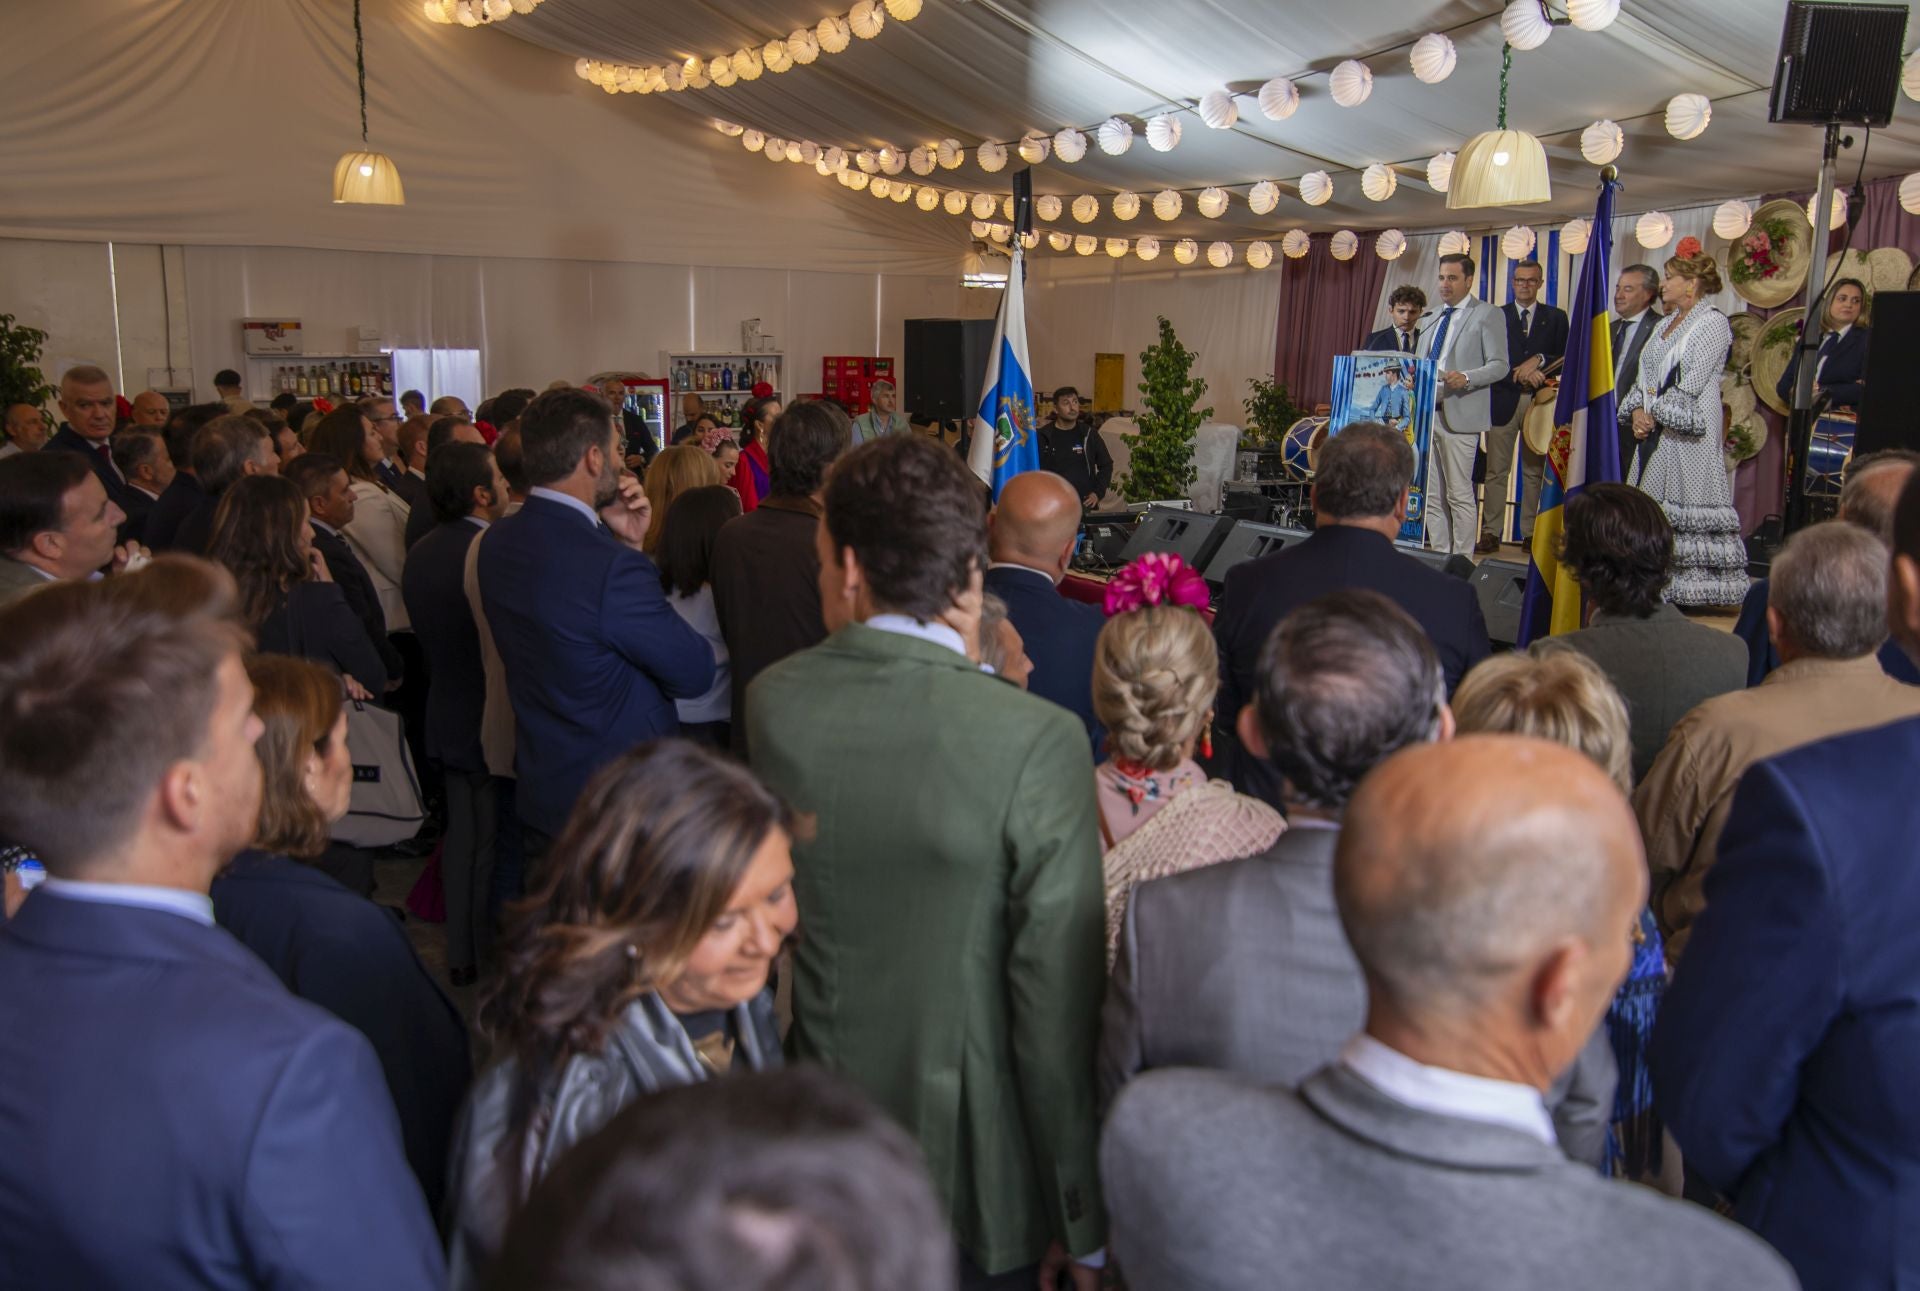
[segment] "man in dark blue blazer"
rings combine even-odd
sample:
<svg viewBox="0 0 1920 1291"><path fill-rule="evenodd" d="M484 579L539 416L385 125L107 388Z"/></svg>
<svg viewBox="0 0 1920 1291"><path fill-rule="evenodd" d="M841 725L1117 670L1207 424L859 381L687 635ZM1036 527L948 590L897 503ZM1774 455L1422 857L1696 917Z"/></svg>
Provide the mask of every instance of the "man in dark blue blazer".
<svg viewBox="0 0 1920 1291"><path fill-rule="evenodd" d="M1421 289L1410 284L1404 284L1392 291L1388 301L1391 324L1369 334L1358 348L1371 351L1396 351L1407 354L1415 354L1420 333L1417 325L1426 307L1426 297Z"/></svg>
<svg viewBox="0 0 1920 1291"><path fill-rule="evenodd" d="M516 725L517 810L527 829L530 864L560 830L585 782L606 763L638 743L679 732L673 699L696 697L710 689L717 666L711 647L667 602L658 569L640 550L651 511L637 480L622 473L622 435L605 400L595 392L568 388L542 394L521 414L522 465L531 489L522 510L498 523L480 549L477 572L483 607L502 661Z"/></svg>
<svg viewBox="0 0 1920 1291"><path fill-rule="evenodd" d="M68 369L58 384L58 404L63 421L58 431L47 440L44 449L82 454L107 491L108 496L124 513L131 514L126 481L112 459L111 438L117 419L117 405L111 379L105 371L89 364Z"/></svg>
<svg viewBox="0 0 1920 1291"><path fill-rule="evenodd" d="M1737 790L1706 885L1707 902L1661 1010L1650 1059L1657 1105L1691 1166L1735 1202L1735 1216L1784 1254L1808 1289L1920 1286L1920 1250L1912 1241L1920 1182L1920 1115L1911 1091L1920 1055L1920 868L1913 864L1920 800L1901 788L1920 757L1920 719L1821 740L1754 765ZM1893 633L1908 653L1920 659L1920 476L1906 486L1896 516L1888 615Z"/></svg>
<svg viewBox="0 0 1920 1291"><path fill-rule="evenodd" d="M1098 608L1062 597L1057 589L1071 561L1078 535L1082 509L1073 485L1058 474L1034 470L1014 477L1002 491L990 520L990 567L985 577L985 590L1000 596L1034 666L1028 690L1073 712L1086 727L1097 760L1104 735L1092 709L1091 680L1096 643L1105 618Z"/></svg>
<svg viewBox="0 0 1920 1291"><path fill-rule="evenodd" d="M1405 516L1414 457L1404 435L1376 423L1357 423L1330 437L1322 451L1312 490L1317 529L1307 540L1229 570L1215 629L1223 673L1214 711L1215 774L1231 779L1238 789L1280 807L1279 779L1268 764L1240 747L1235 725L1240 709L1254 694L1260 657L1274 628L1294 609L1332 592L1358 587L1379 592L1405 610L1425 630L1439 657L1448 691L1491 650L1487 627L1471 583L1438 571L1393 546Z"/></svg>
<svg viewBox="0 0 1920 1291"><path fill-rule="evenodd" d="M1824 396L1832 409L1849 411L1856 410L1863 396L1871 329L1856 324L1864 308L1865 289L1858 279L1844 278L1833 288L1827 312L1829 324L1811 361L1817 364L1813 394L1816 401ZM1776 393L1783 402L1792 405L1802 352L1797 350L1776 384Z"/></svg>
<svg viewBox="0 0 1920 1291"><path fill-rule="evenodd" d="M496 795L480 737L487 686L478 631L464 587L467 552L477 535L505 512L509 492L491 450L479 443L446 443L432 451L426 468L429 502L440 522L407 552L401 592L427 660L428 688L425 709L425 750L444 773L448 820L441 853L450 975L455 985L471 985L491 943L490 895L494 868Z"/></svg>
<svg viewBox="0 0 1920 1291"><path fill-rule="evenodd" d="M0 742L0 833L37 853L50 875L0 931L0 1124L6 1127L0 1170L0 1282L21 1287L259 1288L440 1288L444 1280L442 1253L419 1186L406 1164L394 1105L368 1040L322 1009L292 997L262 962L214 924L208 889L214 874L253 833L262 779L253 747L262 730L240 654L245 642L211 581L205 595L155 594L138 574L51 587L0 613L0 685L7 738Z"/></svg>
<svg viewBox="0 0 1920 1291"><path fill-rule="evenodd" d="M1544 457L1525 448L1520 439L1525 411L1531 407L1536 391L1545 384L1544 368L1563 357L1571 328L1567 313L1539 299L1545 273L1538 262L1524 262L1514 267L1512 275L1513 299L1501 307L1507 332L1510 372L1492 387L1491 428L1486 438L1487 464L1480 537L1474 551L1485 555L1500 549L1515 454L1520 453L1523 477L1519 521L1523 544L1531 530L1544 472Z"/></svg>
<svg viewBox="0 0 1920 1291"><path fill-rule="evenodd" d="M392 689L402 678L406 665L388 634L384 615L373 580L341 532L355 517L355 498L344 465L328 453L309 452L295 458L281 473L307 498L313 546L380 657Z"/></svg>

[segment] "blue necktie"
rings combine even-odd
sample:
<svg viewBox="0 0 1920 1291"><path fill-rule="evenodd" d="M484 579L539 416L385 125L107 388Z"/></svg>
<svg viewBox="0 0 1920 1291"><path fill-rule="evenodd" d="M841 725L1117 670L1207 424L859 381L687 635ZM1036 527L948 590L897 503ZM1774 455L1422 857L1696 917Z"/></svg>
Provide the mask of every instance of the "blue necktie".
<svg viewBox="0 0 1920 1291"><path fill-rule="evenodd" d="M1428 357L1438 362L1442 355L1454 306L1447 306L1443 311L1440 322L1429 345Z"/></svg>
<svg viewBox="0 0 1920 1291"><path fill-rule="evenodd" d="M1415 347L1411 332L1403 330L1399 333L1400 339L1400 344L1399 348L1401 352L1410 354L1414 352Z"/></svg>

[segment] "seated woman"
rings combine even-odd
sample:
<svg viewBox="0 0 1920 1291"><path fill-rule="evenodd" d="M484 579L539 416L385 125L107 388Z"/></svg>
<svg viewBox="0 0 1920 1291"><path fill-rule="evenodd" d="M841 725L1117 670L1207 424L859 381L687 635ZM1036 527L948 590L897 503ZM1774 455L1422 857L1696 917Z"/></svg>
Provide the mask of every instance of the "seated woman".
<svg viewBox="0 0 1920 1291"><path fill-rule="evenodd" d="M1459 733L1517 733L1555 742L1579 750L1608 773L1625 795L1632 791L1632 749L1626 705L1597 663L1571 649L1539 655L1505 654L1484 661L1465 676L1451 701ZM1651 913L1643 910L1633 936L1635 948L1630 974L1617 991L1604 1023L1618 1075L1606 1147L1606 1173L1650 1183L1679 1196L1678 1153L1663 1138L1662 1125L1653 1108L1647 1050L1660 1000L1667 984L1664 947ZM1555 1112L1556 1123L1577 1099L1571 1096Z"/></svg>
<svg viewBox="0 0 1920 1291"><path fill-rule="evenodd" d="M364 701L385 692L388 671L368 632L332 579L324 559L314 549L306 502L297 486L277 475L246 476L228 488L215 512L207 556L229 570L239 587L241 620L255 633L259 650L303 658L335 668L345 679L350 696Z"/></svg>
<svg viewBox="0 0 1920 1291"><path fill-rule="evenodd" d="M1870 319L1867 315L1865 285L1856 278L1843 278L1833 286L1825 313L1822 338L1811 360L1816 364L1813 395L1816 405L1824 397L1833 410L1855 412L1862 398L1869 345ZM1779 399L1791 406L1802 356L1799 350L1780 377L1775 389Z"/></svg>
<svg viewBox="0 0 1920 1291"><path fill-rule="evenodd" d="M269 965L291 992L321 1006L365 1034L380 1061L400 1119L405 1152L431 1207L437 1210L443 1197L454 1116L472 1078L467 1026L420 961L400 923L390 912L338 883L312 864L327 846L329 827L347 812L353 777L341 685L333 675L313 663L276 655L255 655L248 663L256 713L266 729L254 749L262 770L263 791L253 847L241 853L211 886L216 921Z"/></svg>
<svg viewBox="0 0 1920 1291"><path fill-rule="evenodd" d="M644 480L644 489L651 505L651 513L647 532L643 539L642 550L651 557L657 553L668 510L678 496L693 489L728 483L711 451L696 444L690 443L662 450L648 467Z"/></svg>
<svg viewBox="0 0 1920 1291"><path fill-rule="evenodd" d="M1210 757L1210 733L1221 668L1212 632L1198 610L1208 599L1204 582L1176 556L1150 554L1127 566L1109 585L1105 605L1110 618L1097 640L1092 679L1094 713L1106 730L1108 758L1095 771L1105 858L1108 963L1111 967L1130 892L1136 883L1266 851L1286 828L1284 819L1266 803L1238 794L1225 781L1209 781L1193 757L1197 746Z"/></svg>
<svg viewBox="0 0 1920 1291"><path fill-rule="evenodd" d="M461 1119L453 1159L450 1288L469 1291L484 1280L509 1220L560 1155L636 1099L664 1088L690 1084L732 1071L774 1068L781 1058L769 979L773 961L796 926L788 810L745 769L685 741L667 739L642 746L601 770L589 783L547 859L540 888L516 911L499 948L502 970L481 1006L480 1025L500 1059L479 1078Z"/></svg>
<svg viewBox="0 0 1920 1291"><path fill-rule="evenodd" d="M655 554L669 602L678 615L705 638L714 652L717 665L714 682L708 692L695 698L675 701L682 736L714 749L727 749L731 730L731 673L728 653L719 625L711 579L713 550L722 525L741 514L741 502L733 490L725 485L709 485L690 490L672 501Z"/></svg>

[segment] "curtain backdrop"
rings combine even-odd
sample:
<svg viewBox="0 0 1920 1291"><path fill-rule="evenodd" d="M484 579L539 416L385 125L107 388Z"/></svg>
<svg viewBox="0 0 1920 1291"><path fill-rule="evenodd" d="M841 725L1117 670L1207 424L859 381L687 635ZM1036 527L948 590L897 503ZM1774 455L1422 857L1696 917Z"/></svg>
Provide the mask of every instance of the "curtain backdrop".
<svg viewBox="0 0 1920 1291"><path fill-rule="evenodd" d="M1344 262L1333 259L1328 246L1331 234L1315 233L1308 256L1284 260L1274 362L1276 378L1285 383L1295 403L1308 408L1330 400L1332 358L1352 351L1371 329L1388 265L1374 253L1375 235L1362 233L1355 257Z"/></svg>

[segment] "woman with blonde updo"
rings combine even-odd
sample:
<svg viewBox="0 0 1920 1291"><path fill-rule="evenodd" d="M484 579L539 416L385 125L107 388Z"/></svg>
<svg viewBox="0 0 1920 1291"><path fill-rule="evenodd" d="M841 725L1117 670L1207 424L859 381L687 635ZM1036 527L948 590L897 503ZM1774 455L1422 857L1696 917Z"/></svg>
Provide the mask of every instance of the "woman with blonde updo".
<svg viewBox="0 0 1920 1291"><path fill-rule="evenodd" d="M1163 581L1147 579L1146 602L1111 617L1098 637L1093 670L1093 708L1107 732L1107 759L1095 769L1105 858L1108 963L1111 967L1130 892L1136 883L1266 851L1286 828L1284 819L1264 802L1238 794L1225 781L1210 781L1194 760L1195 749L1209 738L1220 663L1212 634L1202 616L1172 591L1182 578L1198 576L1181 567ZM1129 568L1114 584L1126 587Z"/></svg>
<svg viewBox="0 0 1920 1291"><path fill-rule="evenodd" d="M1702 300L1722 289L1715 258L1698 252L1667 260L1661 294L1666 318L1644 346L1637 371L1619 403L1620 425L1637 441L1629 481L1659 502L1676 532L1675 571L1667 598L1682 608L1740 605L1747 591L1746 556L1723 455L1720 381L1733 339L1727 316Z"/></svg>

